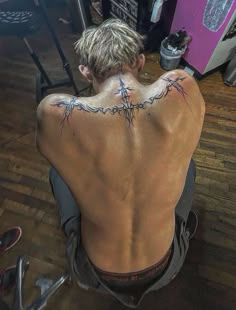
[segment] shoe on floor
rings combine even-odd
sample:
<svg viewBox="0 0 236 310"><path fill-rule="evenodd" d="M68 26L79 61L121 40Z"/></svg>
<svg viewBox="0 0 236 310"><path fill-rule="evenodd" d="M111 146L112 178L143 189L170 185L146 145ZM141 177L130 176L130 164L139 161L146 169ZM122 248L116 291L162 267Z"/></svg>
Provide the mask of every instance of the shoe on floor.
<svg viewBox="0 0 236 310"><path fill-rule="evenodd" d="M20 239L22 234L22 231L20 227L13 227L0 234L0 255L4 253L14 246Z"/></svg>
<svg viewBox="0 0 236 310"><path fill-rule="evenodd" d="M5 269L0 270L0 296L1 296L7 291L15 286L16 282L16 266L12 266Z"/></svg>

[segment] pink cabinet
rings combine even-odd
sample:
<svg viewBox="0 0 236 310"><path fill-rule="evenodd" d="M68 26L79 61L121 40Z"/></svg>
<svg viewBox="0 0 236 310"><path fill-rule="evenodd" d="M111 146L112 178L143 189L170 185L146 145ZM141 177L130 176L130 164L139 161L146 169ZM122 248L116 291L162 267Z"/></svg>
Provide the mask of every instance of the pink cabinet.
<svg viewBox="0 0 236 310"><path fill-rule="evenodd" d="M232 59L236 51L236 0L178 0L171 28L171 32L175 32L181 29L185 29L192 37L192 41L189 45L188 50L183 57L189 65L203 75L228 61Z"/></svg>

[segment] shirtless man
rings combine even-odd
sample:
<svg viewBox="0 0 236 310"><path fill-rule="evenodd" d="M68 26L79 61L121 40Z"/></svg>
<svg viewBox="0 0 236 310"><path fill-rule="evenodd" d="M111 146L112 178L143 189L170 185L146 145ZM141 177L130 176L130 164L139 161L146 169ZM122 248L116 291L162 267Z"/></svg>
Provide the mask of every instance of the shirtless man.
<svg viewBox="0 0 236 310"><path fill-rule="evenodd" d="M143 69L145 61L141 36L118 19L110 19L97 27L87 29L75 46L80 62L79 70L85 78L94 88L96 95L91 97L77 98L67 94L54 94L45 98L38 107L37 145L40 152L54 168L50 171L50 179L61 217L61 224L69 236L69 223L73 222L80 223L81 241L78 247L77 268L79 284L109 292L126 306L135 307L139 304L146 293L160 288L169 283L182 267L188 248L189 240L188 219L191 208L195 171L194 163L191 159L200 137L205 113L205 104L195 80L184 71L178 70L166 73L151 85L145 86L138 82L138 74Z"/></svg>

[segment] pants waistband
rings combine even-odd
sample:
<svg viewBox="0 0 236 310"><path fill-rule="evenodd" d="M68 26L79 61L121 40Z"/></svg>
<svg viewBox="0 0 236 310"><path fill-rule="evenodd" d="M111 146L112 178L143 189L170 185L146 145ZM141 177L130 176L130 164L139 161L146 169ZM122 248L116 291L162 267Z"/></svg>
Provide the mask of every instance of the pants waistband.
<svg viewBox="0 0 236 310"><path fill-rule="evenodd" d="M137 272L123 273L117 273L107 272L100 269L93 264L92 264L94 269L100 278L106 281L126 282L130 281L134 281L143 280L148 278L149 279L153 277L157 277L162 273L169 261L170 257L172 253L172 245L164 257L159 262L154 265L143 270Z"/></svg>

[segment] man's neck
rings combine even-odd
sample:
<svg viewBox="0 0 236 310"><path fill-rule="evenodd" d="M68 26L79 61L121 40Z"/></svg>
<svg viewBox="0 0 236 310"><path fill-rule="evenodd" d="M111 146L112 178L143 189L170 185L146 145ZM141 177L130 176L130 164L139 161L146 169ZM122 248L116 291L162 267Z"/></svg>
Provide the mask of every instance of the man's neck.
<svg viewBox="0 0 236 310"><path fill-rule="evenodd" d="M120 86L121 81L122 81L127 84L132 83L132 85L140 85L140 84L137 80L136 76L130 72L125 72L127 73L121 73L113 75L109 77L104 81L100 83L99 83L95 80L93 84L93 87L97 95L98 94L104 92L106 92L107 90L111 91L110 90L114 89L115 92Z"/></svg>

